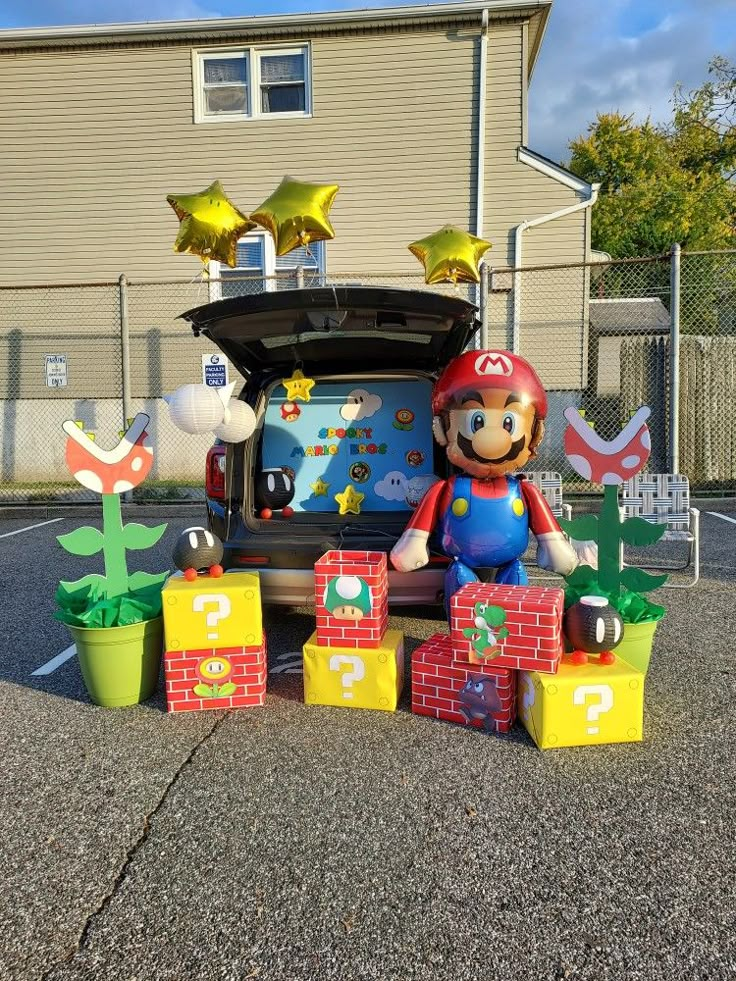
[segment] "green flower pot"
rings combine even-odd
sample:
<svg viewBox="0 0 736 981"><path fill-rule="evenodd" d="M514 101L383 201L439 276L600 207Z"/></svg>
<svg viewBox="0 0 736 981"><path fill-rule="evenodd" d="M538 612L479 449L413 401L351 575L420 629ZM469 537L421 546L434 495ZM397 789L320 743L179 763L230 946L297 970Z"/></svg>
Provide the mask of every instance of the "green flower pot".
<svg viewBox="0 0 736 981"><path fill-rule="evenodd" d="M162 616L155 619L124 626L105 628L85 628L68 625L75 642L78 659L88 694L94 703L107 707L129 706L145 701L155 692L158 682L163 643L163 626Z"/></svg>
<svg viewBox="0 0 736 981"><path fill-rule="evenodd" d="M646 675L648 670L652 651L654 636L658 621L654 620L638 623L625 623L623 638L614 650L614 654Z"/></svg>

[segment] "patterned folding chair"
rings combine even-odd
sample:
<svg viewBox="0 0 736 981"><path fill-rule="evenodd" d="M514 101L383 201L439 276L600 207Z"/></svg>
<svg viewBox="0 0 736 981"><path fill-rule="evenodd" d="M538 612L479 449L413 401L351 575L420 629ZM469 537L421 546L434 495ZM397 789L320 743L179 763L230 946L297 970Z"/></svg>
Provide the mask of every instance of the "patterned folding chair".
<svg viewBox="0 0 736 981"><path fill-rule="evenodd" d="M572 516L572 506L563 502L561 474L557 472L545 471L536 472L532 471L525 471L518 474L540 489L548 504L553 514L557 519L564 518L569 520ZM544 573L540 575L533 575L528 578L532 580L555 578L561 578L552 573Z"/></svg>
<svg viewBox="0 0 736 981"><path fill-rule="evenodd" d="M699 510L690 506L689 479L681 474L638 474L624 484L621 501L622 517L636 516L653 523L666 524L667 528L660 542L682 542L688 545L687 561L681 566L648 566L644 568L666 571L681 571L693 567L693 576L687 583L666 583L673 588L689 588L698 581L700 573L699 538ZM622 564L624 559L622 550Z"/></svg>

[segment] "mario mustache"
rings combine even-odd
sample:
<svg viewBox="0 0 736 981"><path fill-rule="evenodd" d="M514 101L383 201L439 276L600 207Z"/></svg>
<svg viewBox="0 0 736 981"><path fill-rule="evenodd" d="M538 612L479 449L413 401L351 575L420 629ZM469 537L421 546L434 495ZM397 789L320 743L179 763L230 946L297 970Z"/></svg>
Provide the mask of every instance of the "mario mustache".
<svg viewBox="0 0 736 981"><path fill-rule="evenodd" d="M494 465L514 460L524 448L526 440L526 435L522 435L520 439L512 442L508 451L505 455L499 458L491 459L483 457L474 450L471 440L459 433L457 434L457 444L466 459L473 460L479 463L488 465L489 464Z"/></svg>

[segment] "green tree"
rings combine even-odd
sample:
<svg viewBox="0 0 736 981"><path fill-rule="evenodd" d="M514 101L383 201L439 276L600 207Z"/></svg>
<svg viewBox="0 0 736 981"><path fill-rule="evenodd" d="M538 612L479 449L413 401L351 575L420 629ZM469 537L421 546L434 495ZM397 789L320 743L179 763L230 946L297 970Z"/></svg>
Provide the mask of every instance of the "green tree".
<svg viewBox="0 0 736 981"><path fill-rule="evenodd" d="M587 181L601 183L600 198L593 211L592 245L616 258L664 253L674 241L691 250L736 248L736 65L719 56L709 64L710 79L690 92L679 86L674 91L672 119L664 123L635 123L633 116L616 113L599 114L586 135L571 141L569 168Z"/></svg>

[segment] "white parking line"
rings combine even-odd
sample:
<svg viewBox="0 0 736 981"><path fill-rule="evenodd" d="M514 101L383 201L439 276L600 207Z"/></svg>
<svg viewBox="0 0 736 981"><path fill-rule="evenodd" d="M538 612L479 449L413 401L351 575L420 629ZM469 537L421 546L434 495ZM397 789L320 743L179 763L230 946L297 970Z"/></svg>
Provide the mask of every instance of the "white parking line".
<svg viewBox="0 0 736 981"><path fill-rule="evenodd" d="M42 676L50 674L76 654L76 646L72 645L46 663L32 672L31 676Z"/></svg>
<svg viewBox="0 0 736 981"><path fill-rule="evenodd" d="M736 524L736 518L730 517L716 512L712 512L708 511L707 514L721 519L727 522L731 523Z"/></svg>
<svg viewBox="0 0 736 981"><path fill-rule="evenodd" d="M283 673L288 674L299 673L303 673L302 658L302 651L282 653L276 657L276 660L283 663L277 664L269 670L269 674L279 674Z"/></svg>
<svg viewBox="0 0 736 981"><path fill-rule="evenodd" d="M0 535L0 539L2 539L16 535L21 533L39 528L49 524L64 520L63 518L55 518L57 519L52 519L33 525Z"/></svg>

